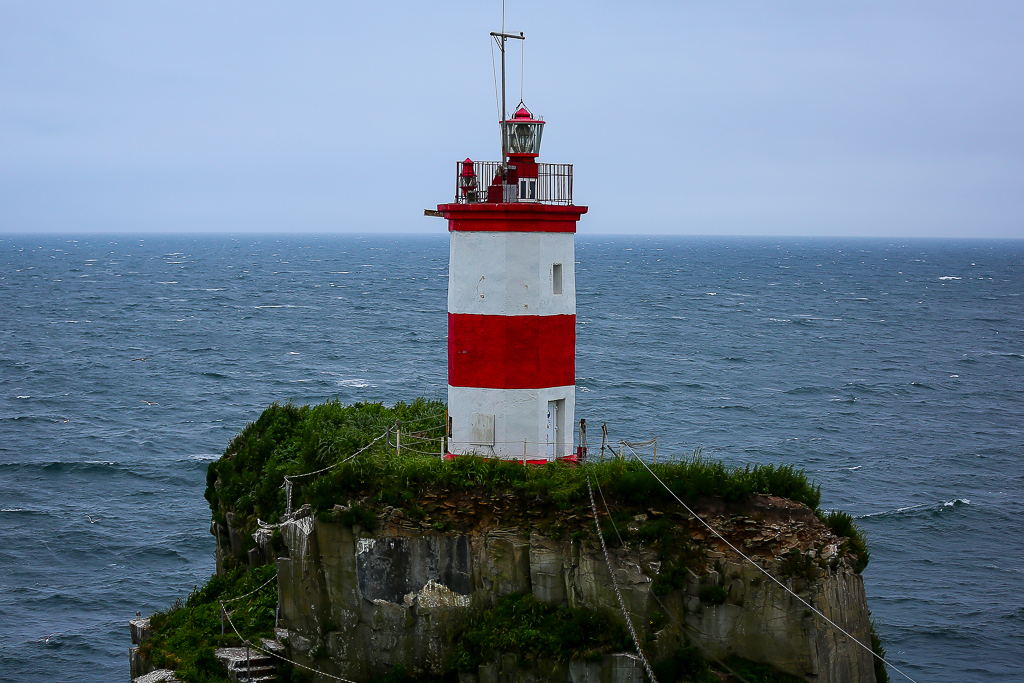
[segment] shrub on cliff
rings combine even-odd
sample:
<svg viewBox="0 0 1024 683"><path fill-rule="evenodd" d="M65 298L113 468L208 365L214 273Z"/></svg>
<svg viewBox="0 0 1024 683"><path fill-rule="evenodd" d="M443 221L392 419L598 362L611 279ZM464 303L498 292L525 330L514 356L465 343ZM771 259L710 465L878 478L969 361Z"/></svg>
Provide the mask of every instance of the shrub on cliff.
<svg viewBox="0 0 1024 683"><path fill-rule="evenodd" d="M496 607L472 615L453 639L457 646L450 666L459 671L475 671L482 662L494 660L499 654L512 653L524 659L550 658L559 661L582 660L600 660L604 654L631 649L631 642L624 628L612 619L602 618L592 610L551 605L537 601L532 595L512 594L502 598Z"/></svg>
<svg viewBox="0 0 1024 683"><path fill-rule="evenodd" d="M237 646L242 643L229 625L221 636L220 600L228 601L256 590L254 594L227 605L234 625L243 636L255 642L261 637L273 637L274 616L277 605L277 595L274 582L259 590L276 572L271 566L249 570L241 568L213 576L202 588L196 588L184 601L179 599L165 611L155 613L150 619L151 635L140 647L140 651L155 667L172 669L184 683L219 683L228 681L224 668L214 658L214 647Z"/></svg>
<svg viewBox="0 0 1024 683"><path fill-rule="evenodd" d="M555 462L541 467L524 467L520 462L468 456L447 460L434 455L446 422L445 406L442 402L419 399L389 408L377 403L342 405L336 401L314 406L272 405L233 439L223 457L209 466L206 496L218 522L229 510L242 518L240 531L251 532L257 517L273 523L285 510L284 478L334 466L329 471L293 481L293 506L308 502L319 512L361 498L373 506L414 507L414 498L429 487L504 493L548 501L565 508L588 503L585 469ZM649 467L675 495L691 500L713 496L737 502L756 494L769 494L800 502L814 509L820 501L820 491L799 468L767 464L733 468L695 453L691 457L669 458ZM672 502L672 496L637 460L615 459L588 467L610 499L626 505L643 506ZM394 425L396 420L402 420L405 443L435 443L426 455L406 446L400 455L384 439L351 460L345 460Z"/></svg>
<svg viewBox="0 0 1024 683"><path fill-rule="evenodd" d="M418 399L408 404L401 402L390 408L378 403L358 403L346 406L335 400L314 406L297 407L291 404L272 404L253 422L248 424L229 444L223 456L208 467L206 496L216 519L229 510L246 518L259 517L270 521L285 511L284 476L313 471L335 463L368 444L396 421L435 428L443 426L446 407L441 402Z"/></svg>
<svg viewBox="0 0 1024 683"><path fill-rule="evenodd" d="M870 554L867 544L866 538L861 529L854 521L851 515L840 510L833 510L825 512L818 511L818 516L837 536L844 537L843 548L844 553L851 553L855 555L854 571L860 573L867 567L870 558Z"/></svg>

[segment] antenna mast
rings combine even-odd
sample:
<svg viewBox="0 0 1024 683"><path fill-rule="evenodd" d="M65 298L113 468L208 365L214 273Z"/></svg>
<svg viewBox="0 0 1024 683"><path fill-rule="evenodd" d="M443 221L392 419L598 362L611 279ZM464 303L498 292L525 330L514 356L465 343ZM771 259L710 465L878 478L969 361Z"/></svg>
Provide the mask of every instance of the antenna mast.
<svg viewBox="0 0 1024 683"><path fill-rule="evenodd" d="M500 125L502 148L502 166L505 166L507 162L507 146L505 130L505 122L508 118L507 114L506 93L505 42L510 39L526 40L522 31L517 34L504 33L504 12L503 10L502 32L491 32L490 35L497 44L501 52L501 120Z"/></svg>

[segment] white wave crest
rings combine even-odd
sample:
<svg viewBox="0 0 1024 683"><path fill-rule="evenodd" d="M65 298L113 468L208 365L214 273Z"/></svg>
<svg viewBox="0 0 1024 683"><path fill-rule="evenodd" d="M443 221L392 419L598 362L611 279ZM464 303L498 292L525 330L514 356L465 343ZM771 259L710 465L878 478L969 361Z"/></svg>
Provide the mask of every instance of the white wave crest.
<svg viewBox="0 0 1024 683"><path fill-rule="evenodd" d="M924 503L916 505L903 507L885 511L860 515L856 518L861 519L867 518L890 516L918 511L931 511L938 512L945 508L954 508L960 505L971 505L970 500L965 498L957 498L952 500L933 503Z"/></svg>
<svg viewBox="0 0 1024 683"><path fill-rule="evenodd" d="M338 381L338 385L351 388L360 388L377 387L374 385L365 380L359 379L346 379Z"/></svg>

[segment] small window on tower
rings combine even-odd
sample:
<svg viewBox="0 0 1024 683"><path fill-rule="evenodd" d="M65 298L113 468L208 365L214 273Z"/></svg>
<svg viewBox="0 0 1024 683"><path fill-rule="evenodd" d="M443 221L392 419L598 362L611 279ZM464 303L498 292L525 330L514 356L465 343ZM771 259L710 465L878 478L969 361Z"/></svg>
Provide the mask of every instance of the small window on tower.
<svg viewBox="0 0 1024 683"><path fill-rule="evenodd" d="M530 178L521 178L519 181L519 200L523 201L524 200L529 201L536 200L536 196L537 180Z"/></svg>
<svg viewBox="0 0 1024 683"><path fill-rule="evenodd" d="M558 295L563 293L562 263L555 263L552 267L552 293Z"/></svg>

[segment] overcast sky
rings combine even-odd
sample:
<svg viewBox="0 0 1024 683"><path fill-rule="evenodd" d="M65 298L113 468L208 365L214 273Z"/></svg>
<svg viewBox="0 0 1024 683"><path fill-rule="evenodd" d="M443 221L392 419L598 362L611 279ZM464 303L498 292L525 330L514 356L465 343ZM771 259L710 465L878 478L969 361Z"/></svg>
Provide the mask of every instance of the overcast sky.
<svg viewBox="0 0 1024 683"><path fill-rule="evenodd" d="M547 121L540 161L575 164L575 203L589 205L580 233L629 233L1024 237L1024 2L523 2L507 1L506 30L526 32L524 101ZM0 232L444 232L445 224L422 213L454 196L456 159L500 157L489 32L501 28L501 1L392 3L340 2L92 2L0 2ZM519 100L522 56L518 42L509 44L509 107Z"/></svg>

